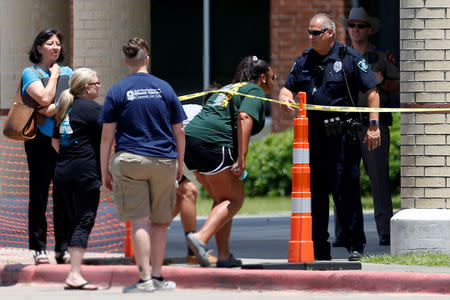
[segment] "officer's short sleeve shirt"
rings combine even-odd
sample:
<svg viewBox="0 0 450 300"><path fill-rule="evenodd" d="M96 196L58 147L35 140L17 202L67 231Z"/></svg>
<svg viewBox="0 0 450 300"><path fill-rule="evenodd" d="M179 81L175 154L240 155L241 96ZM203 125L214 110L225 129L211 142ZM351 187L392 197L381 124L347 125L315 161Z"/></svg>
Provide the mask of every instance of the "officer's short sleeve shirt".
<svg viewBox="0 0 450 300"><path fill-rule="evenodd" d="M298 57L289 74L285 84L286 88L295 93L302 91L307 92L307 102L311 104L322 105L351 105L349 94L349 89L352 96L353 102L357 101L359 90L363 93L376 86L378 82L371 70L369 65L361 55L350 47L346 47L346 54L339 56L339 48L344 46L339 42L335 41L328 55L322 56L312 49L307 49L302 56ZM348 89L344 79L344 71L347 77Z"/></svg>

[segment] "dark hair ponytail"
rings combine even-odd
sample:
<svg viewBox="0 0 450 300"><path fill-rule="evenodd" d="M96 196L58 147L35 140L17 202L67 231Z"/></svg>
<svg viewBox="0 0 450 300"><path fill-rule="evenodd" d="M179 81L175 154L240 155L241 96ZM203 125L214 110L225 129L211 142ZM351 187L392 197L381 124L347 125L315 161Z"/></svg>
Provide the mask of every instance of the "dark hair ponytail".
<svg viewBox="0 0 450 300"><path fill-rule="evenodd" d="M269 65L266 61L258 59L256 56L247 56L239 63L238 67L233 79L233 83L248 81L255 82L260 78L261 74L267 74L269 69Z"/></svg>

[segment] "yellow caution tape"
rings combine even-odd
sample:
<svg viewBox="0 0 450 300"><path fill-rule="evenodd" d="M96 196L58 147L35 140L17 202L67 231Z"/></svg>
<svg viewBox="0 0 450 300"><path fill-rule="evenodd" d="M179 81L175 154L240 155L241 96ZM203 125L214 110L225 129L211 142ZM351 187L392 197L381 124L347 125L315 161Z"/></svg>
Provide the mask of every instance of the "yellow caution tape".
<svg viewBox="0 0 450 300"><path fill-rule="evenodd" d="M183 101L199 97L206 95L213 92L214 91L207 91L203 92L200 92L192 94L191 94L180 96L177 98L181 101Z"/></svg>
<svg viewBox="0 0 450 300"><path fill-rule="evenodd" d="M410 112L414 113L419 112L450 112L450 108L377 108L365 107L343 106L330 106L322 105L304 104L302 109L309 110L323 111L340 112ZM271 102L289 106L300 109L300 105L297 103L291 103L272 99L268 98L245 94L228 90L213 90L211 91L207 91L191 94L180 96L178 97L180 101L183 101L203 96L212 93L223 93L237 95Z"/></svg>
<svg viewBox="0 0 450 300"><path fill-rule="evenodd" d="M330 106L318 105L306 104L302 106L306 110L332 111L335 112L414 112L412 113L419 112L450 112L450 108L373 108L369 107L337 106Z"/></svg>
<svg viewBox="0 0 450 300"><path fill-rule="evenodd" d="M295 108L299 108L299 104L295 103L290 103L273 99L246 94L241 93L228 90L214 90L210 91L207 91L191 94L180 96L177 98L181 101L183 101L195 98L206 95L206 94L215 93L223 93L237 95L243 96L245 97L258 99L262 100L276 103L293 107Z"/></svg>

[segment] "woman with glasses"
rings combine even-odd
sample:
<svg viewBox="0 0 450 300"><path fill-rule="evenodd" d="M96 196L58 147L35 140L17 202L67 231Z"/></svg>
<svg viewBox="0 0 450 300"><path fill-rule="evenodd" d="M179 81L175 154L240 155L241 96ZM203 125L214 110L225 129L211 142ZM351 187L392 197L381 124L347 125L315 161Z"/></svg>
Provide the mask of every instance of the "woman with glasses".
<svg viewBox="0 0 450 300"><path fill-rule="evenodd" d="M77 289L94 290L98 287L89 283L81 276L81 265L91 231L94 225L100 196L101 176L99 158L100 144L102 129L101 125L98 121L102 107L94 101L98 96L100 85L96 72L87 68L80 68L75 71L70 81L70 88L64 91L60 98L56 113L56 122L53 133L52 145L59 154L56 163L54 183L55 189L62 196L67 217L68 231L68 248L70 255L71 270L66 280L66 289Z"/></svg>
<svg viewBox="0 0 450 300"><path fill-rule="evenodd" d="M73 72L70 67L58 65L64 59L62 34L58 29L48 28L43 30L37 35L29 53L29 58L33 65L24 69L22 73L22 83L21 92L24 97L28 96L34 99L40 107L39 112L43 122L39 122L36 137L24 143L29 172L29 203L28 218L29 248L35 251L34 260L36 265L50 263L46 253L47 235L47 224L46 213L50 183L54 176L56 153L50 144L54 125L55 103L63 89L67 88L69 79ZM57 263L68 263L69 257L67 251L67 231L62 203L58 194L53 191L53 213L55 244L55 256Z"/></svg>
<svg viewBox="0 0 450 300"><path fill-rule="evenodd" d="M229 249L229 240L233 217L240 209L243 203L245 194L243 181L246 176L246 158L250 136L259 133L264 126L264 106L263 101L249 96L263 97L270 92L274 85L275 75L268 63L253 56L248 56L242 60L239 65L232 84L226 86L221 89L239 93L239 95L231 93L216 93L208 99L202 110L186 127L186 147L185 162L187 167L195 173L197 179L209 193L213 200L212 210L200 231L187 234L188 245L194 253L201 266L206 267L210 266L206 246L207 242L215 235L218 255L217 267L227 268L241 267L242 261L234 258Z"/></svg>

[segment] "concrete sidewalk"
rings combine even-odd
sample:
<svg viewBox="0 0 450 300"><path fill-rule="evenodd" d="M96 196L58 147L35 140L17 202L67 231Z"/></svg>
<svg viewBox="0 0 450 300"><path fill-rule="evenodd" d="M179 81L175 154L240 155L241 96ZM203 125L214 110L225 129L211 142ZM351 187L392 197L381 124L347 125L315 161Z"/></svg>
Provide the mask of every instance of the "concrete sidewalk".
<svg viewBox="0 0 450 300"><path fill-rule="evenodd" d="M201 268L197 266L185 265L183 258L171 258L172 264L163 267L163 275L168 279L176 281L178 288L197 288L267 290L296 290L319 291L357 291L387 293L425 293L450 294L450 268L389 265L372 264L362 263L362 270L318 271L302 270L234 269ZM70 266L53 264L36 266L32 265L31 253L26 257L27 250L15 250L22 253L14 253L13 249L0 249L0 286L8 286L23 283L63 284L69 270ZM120 254L87 253L86 262L94 265L85 265L82 269L83 274L87 280L100 286L105 289L115 286L123 287L133 284L138 278L138 272L136 266L130 264L129 259L125 258ZM247 259L243 258L244 265L265 264L288 264L287 260ZM346 263L342 260L334 260L331 262ZM50 252L51 263L53 258Z"/></svg>

